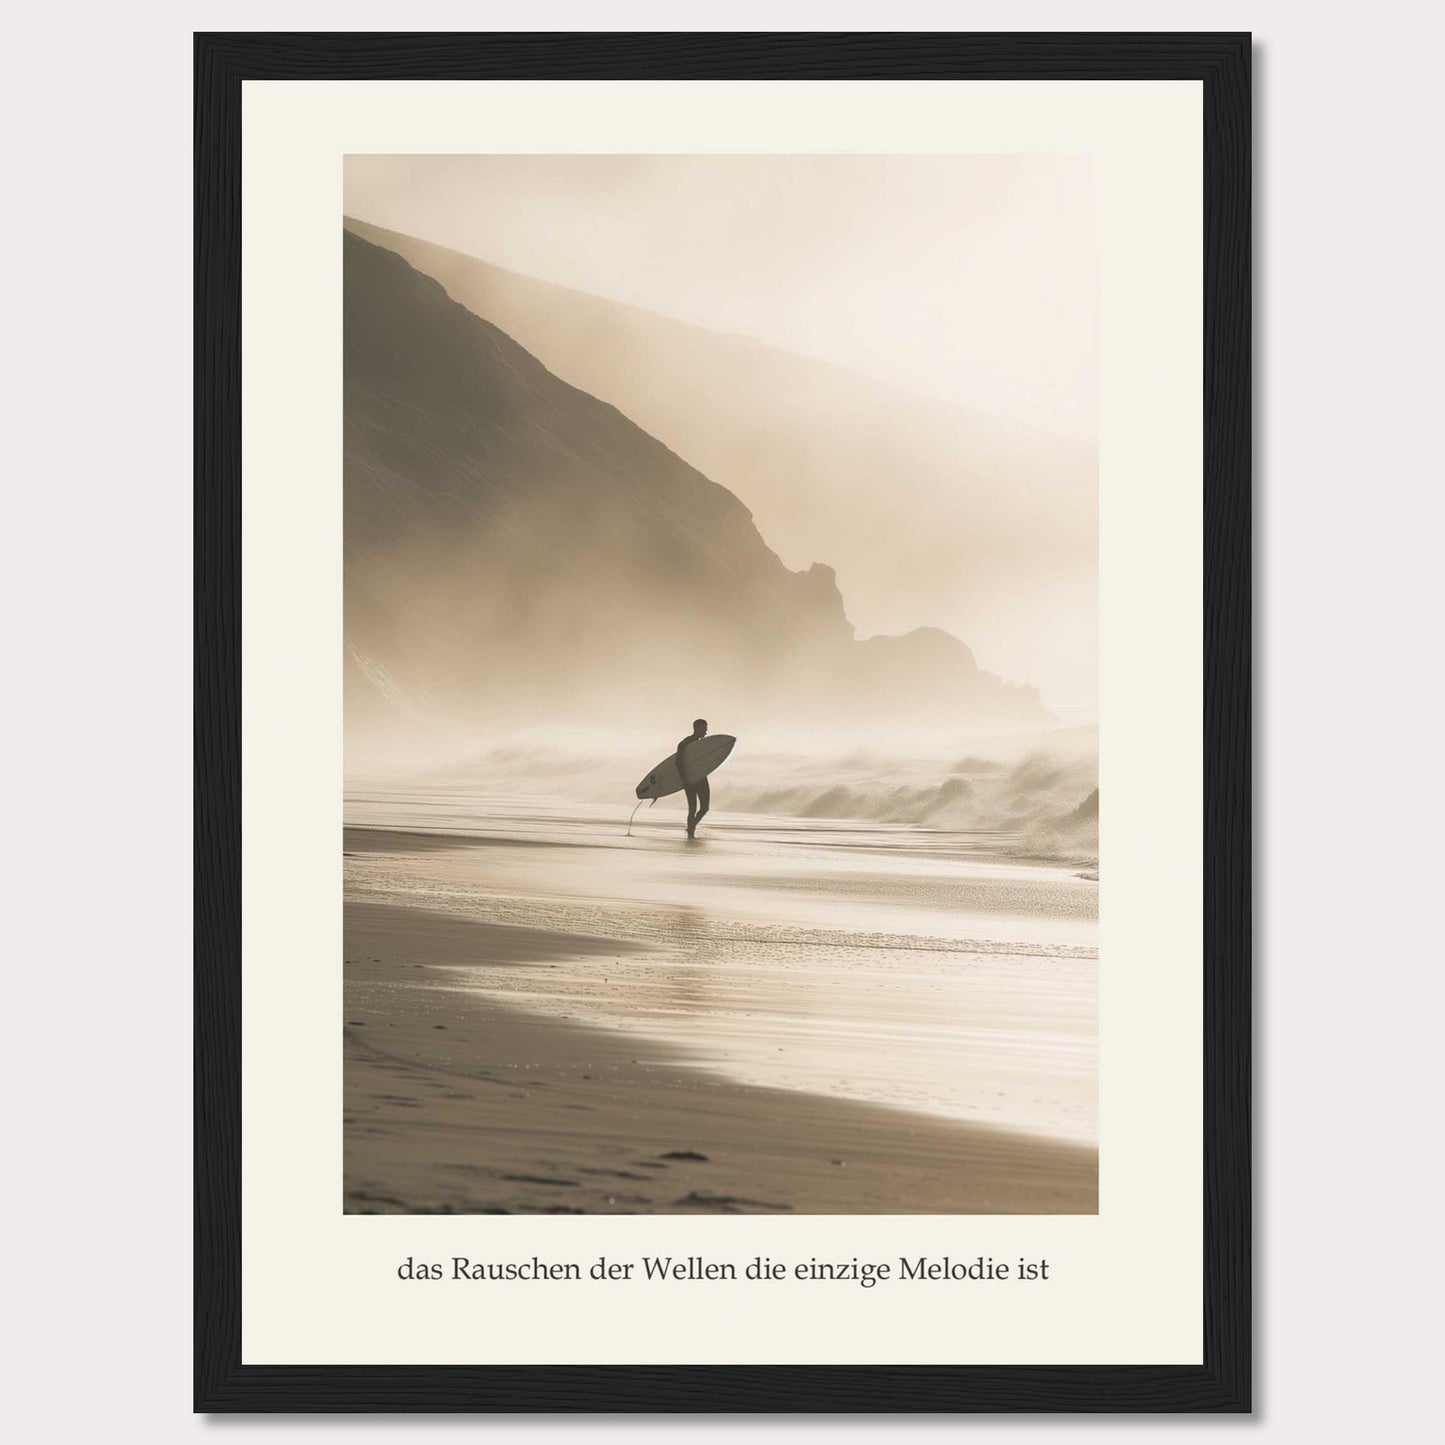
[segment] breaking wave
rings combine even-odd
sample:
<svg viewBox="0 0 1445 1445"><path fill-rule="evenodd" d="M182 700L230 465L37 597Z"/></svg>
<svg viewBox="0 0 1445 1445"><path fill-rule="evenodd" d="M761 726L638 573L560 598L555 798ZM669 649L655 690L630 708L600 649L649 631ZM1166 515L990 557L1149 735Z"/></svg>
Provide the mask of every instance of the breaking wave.
<svg viewBox="0 0 1445 1445"><path fill-rule="evenodd" d="M1098 767L1094 747L1062 751L1037 747L1012 755L990 757L972 752L956 758L901 757L864 749L829 758L786 752L737 753L716 777L713 803L718 810L818 820L856 820L994 835L1002 852L1094 865L1098 857ZM634 749L596 754L564 746L503 745L427 773L427 781L457 783L590 801L629 800L644 767Z"/></svg>

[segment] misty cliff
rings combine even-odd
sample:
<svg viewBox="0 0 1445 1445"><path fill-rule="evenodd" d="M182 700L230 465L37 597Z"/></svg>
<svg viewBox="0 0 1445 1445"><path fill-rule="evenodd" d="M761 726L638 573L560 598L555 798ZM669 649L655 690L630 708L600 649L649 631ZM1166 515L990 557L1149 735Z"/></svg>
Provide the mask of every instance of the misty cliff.
<svg viewBox="0 0 1445 1445"><path fill-rule="evenodd" d="M556 377L505 332L451 300L440 284L388 250L345 235L345 559L348 728L396 724L407 716L519 720L553 713L611 723L646 717L802 718L822 706L862 722L904 717L1031 718L1043 716L1035 693L983 673L960 641L934 628L856 643L830 568L792 571L766 546L744 505L610 405Z"/></svg>
<svg viewBox="0 0 1445 1445"><path fill-rule="evenodd" d="M792 568L821 558L836 568L852 619L863 633L897 633L925 623L969 639L986 658L1028 658L1047 697L1068 701L1093 692L1096 664L1091 619L1097 607L1096 455L1092 446L1044 436L988 414L907 393L842 367L524 275L416 238L348 218L347 229L404 257L470 310L494 323L563 379L611 404L749 507L766 542ZM851 298L841 293L836 304L846 315Z"/></svg>

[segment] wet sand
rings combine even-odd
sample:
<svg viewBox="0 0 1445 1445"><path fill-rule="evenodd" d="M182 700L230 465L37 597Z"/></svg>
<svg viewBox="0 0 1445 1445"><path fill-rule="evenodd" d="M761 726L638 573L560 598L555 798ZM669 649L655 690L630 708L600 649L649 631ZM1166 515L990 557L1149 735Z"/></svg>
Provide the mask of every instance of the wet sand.
<svg viewBox="0 0 1445 1445"><path fill-rule="evenodd" d="M665 823L626 840L611 818L502 800L436 817L424 796L348 799L347 862L345 1001L345 1206L350 1212L1071 1213L1096 1210L1094 884L1058 870L1018 870L916 830L852 833L723 819L704 845L688 848Z"/></svg>

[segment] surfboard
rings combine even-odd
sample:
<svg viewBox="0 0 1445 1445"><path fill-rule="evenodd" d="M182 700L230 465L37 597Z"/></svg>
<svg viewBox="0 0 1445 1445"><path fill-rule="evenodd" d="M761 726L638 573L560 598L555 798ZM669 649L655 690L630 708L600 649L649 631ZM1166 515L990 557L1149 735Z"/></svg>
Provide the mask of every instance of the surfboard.
<svg viewBox="0 0 1445 1445"><path fill-rule="evenodd" d="M736 742L735 736L721 734L709 734L699 741L689 744L685 756L688 783L694 783L717 769L729 756ZM650 771L636 787L637 799L656 799L683 790L684 780L677 767L675 755L670 755Z"/></svg>

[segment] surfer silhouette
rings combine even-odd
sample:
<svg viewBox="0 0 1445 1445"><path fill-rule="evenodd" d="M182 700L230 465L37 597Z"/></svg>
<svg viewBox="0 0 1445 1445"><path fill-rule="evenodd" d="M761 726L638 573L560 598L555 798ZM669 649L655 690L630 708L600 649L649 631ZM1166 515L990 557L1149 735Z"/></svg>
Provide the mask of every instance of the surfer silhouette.
<svg viewBox="0 0 1445 1445"><path fill-rule="evenodd" d="M692 734L680 741L676 750L675 759L679 775L683 778L685 796L688 804L687 835L690 839L695 837L695 828L710 808L710 787L706 777L699 778L695 783L688 783L684 759L685 750L706 735L708 725L706 719L695 719Z"/></svg>
<svg viewBox="0 0 1445 1445"><path fill-rule="evenodd" d="M638 805L684 791L688 802L687 837L693 840L697 825L709 811L711 790L706 776L724 764L738 740L727 734L709 734L706 719L696 719L693 726L693 732L678 743L675 750L644 776L635 789ZM628 837L637 807L628 821Z"/></svg>

